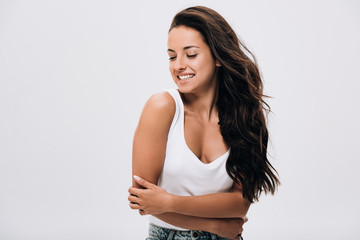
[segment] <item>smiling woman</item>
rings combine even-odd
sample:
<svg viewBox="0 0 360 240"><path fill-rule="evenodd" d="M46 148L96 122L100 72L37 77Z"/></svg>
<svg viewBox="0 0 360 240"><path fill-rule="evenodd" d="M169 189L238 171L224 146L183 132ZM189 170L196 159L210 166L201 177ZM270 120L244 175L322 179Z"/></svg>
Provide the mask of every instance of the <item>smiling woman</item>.
<svg viewBox="0 0 360 240"><path fill-rule="evenodd" d="M207 92L212 89L216 89L216 67L220 67L220 63L213 58L210 48L204 41L200 33L195 29L184 26L180 26L171 30L169 34L168 41L168 45L169 47L168 52L170 59L169 70L175 82L179 87L179 91L183 93L190 93L193 91L202 91Z"/></svg>
<svg viewBox="0 0 360 240"><path fill-rule="evenodd" d="M148 240L165 239L241 239L242 226L247 219L246 215L251 203L258 198L261 192L274 192L279 182L267 157L267 149L268 135L264 113L267 104L263 101L262 82L255 60L251 60L245 52L252 55L241 42L226 21L217 12L205 7L192 7L179 12L174 18L169 31L168 40L169 69L177 88L155 94L149 99L144 108L134 136L133 149L133 186L129 188L129 198L131 208L139 211L140 215L149 215L150 223Z"/></svg>

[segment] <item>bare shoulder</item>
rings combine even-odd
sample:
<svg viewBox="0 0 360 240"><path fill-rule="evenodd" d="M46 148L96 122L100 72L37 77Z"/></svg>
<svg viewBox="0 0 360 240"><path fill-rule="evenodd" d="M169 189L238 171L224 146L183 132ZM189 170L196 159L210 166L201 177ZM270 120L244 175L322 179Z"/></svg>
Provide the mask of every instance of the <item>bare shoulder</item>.
<svg viewBox="0 0 360 240"><path fill-rule="evenodd" d="M164 91L165 92L160 92L152 95L148 100L145 105L143 109L142 115L140 121L145 120L155 121L163 123L168 123L172 120L176 110L176 107L175 102L172 96L168 92Z"/></svg>
<svg viewBox="0 0 360 240"><path fill-rule="evenodd" d="M169 92L164 91L162 92L156 93L151 96L148 100L145 106L145 107L150 108L153 110L162 112L163 111L169 111L175 113L175 102L173 98L170 94Z"/></svg>

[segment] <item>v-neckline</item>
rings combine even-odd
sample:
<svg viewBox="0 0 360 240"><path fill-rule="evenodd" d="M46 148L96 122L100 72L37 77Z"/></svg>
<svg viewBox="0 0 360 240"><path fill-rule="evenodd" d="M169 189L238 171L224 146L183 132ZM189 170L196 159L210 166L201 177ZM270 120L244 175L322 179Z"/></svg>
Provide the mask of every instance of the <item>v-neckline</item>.
<svg viewBox="0 0 360 240"><path fill-rule="evenodd" d="M182 110L182 120L181 118L182 126L182 134L185 147L196 159L199 162L204 165L210 165L217 161L217 160L221 159L225 156L230 152L230 148L224 153L220 155L220 156L208 163L206 163L202 162L196 154L191 150L186 141L185 134L185 109L184 104L180 93L177 88L176 90L178 94L179 99L180 98L182 109L179 110Z"/></svg>

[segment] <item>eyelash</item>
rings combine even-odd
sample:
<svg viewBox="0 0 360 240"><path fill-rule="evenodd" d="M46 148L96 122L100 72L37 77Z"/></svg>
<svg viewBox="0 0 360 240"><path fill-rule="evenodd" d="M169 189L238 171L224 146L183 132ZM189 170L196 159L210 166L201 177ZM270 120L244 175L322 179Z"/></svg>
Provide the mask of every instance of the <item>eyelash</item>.
<svg viewBox="0 0 360 240"><path fill-rule="evenodd" d="M194 55L187 55L188 58L194 58L198 55L196 54L192 54ZM170 57L169 59L170 61L175 59L177 57Z"/></svg>

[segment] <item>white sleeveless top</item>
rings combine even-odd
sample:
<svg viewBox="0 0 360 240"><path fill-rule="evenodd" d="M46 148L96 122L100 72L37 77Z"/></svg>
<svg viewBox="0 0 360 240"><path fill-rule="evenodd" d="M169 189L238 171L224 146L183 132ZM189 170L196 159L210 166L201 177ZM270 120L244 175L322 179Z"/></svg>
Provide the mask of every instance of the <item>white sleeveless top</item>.
<svg viewBox="0 0 360 240"><path fill-rule="evenodd" d="M157 185L163 188L168 192L180 196L189 196L223 192L230 192L233 185L233 181L226 172L225 164L230 152L230 149L220 157L208 164L203 163L190 149L186 143L184 133L184 106L180 94L177 89L169 89L168 91L174 99L176 104L176 110L168 135L166 150L166 154L163 169ZM150 222L161 227L179 230L186 230L167 223L151 215L149 217Z"/></svg>

